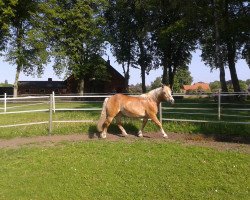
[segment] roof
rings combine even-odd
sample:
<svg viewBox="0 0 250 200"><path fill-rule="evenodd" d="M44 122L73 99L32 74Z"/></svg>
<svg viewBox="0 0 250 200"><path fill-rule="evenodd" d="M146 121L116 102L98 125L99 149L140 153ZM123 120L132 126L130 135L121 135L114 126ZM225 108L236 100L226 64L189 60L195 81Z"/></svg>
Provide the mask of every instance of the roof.
<svg viewBox="0 0 250 200"><path fill-rule="evenodd" d="M186 90L210 90L210 87L208 83L198 82L199 83L195 83L192 85L183 85L183 89Z"/></svg>
<svg viewBox="0 0 250 200"><path fill-rule="evenodd" d="M38 87L43 88L65 88L66 86L66 85L64 81L19 81L18 84L20 86L32 88L40 88Z"/></svg>

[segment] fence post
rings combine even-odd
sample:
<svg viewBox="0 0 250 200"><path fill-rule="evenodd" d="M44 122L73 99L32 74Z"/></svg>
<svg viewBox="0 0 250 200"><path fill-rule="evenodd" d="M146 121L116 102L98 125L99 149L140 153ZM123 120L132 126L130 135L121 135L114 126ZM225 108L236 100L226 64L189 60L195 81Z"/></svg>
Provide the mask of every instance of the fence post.
<svg viewBox="0 0 250 200"><path fill-rule="evenodd" d="M53 115L52 111L53 101L53 97L51 93L50 95L50 97L49 102L50 100L49 105L50 105L49 108L49 135L51 135L52 131L52 113Z"/></svg>
<svg viewBox="0 0 250 200"><path fill-rule="evenodd" d="M4 110L5 114L7 110L7 95L8 94L4 93Z"/></svg>
<svg viewBox="0 0 250 200"><path fill-rule="evenodd" d="M160 103L159 106L159 119L162 124L162 103Z"/></svg>
<svg viewBox="0 0 250 200"><path fill-rule="evenodd" d="M218 94L218 120L222 119L221 118L221 89L219 89Z"/></svg>
<svg viewBox="0 0 250 200"><path fill-rule="evenodd" d="M53 98L53 111L55 114L55 94L53 90L52 94Z"/></svg>

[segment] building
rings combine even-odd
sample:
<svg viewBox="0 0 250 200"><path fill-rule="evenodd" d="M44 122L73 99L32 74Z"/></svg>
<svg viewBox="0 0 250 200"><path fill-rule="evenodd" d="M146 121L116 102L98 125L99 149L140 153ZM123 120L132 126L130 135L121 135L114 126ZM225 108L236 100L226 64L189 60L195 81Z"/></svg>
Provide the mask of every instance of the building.
<svg viewBox="0 0 250 200"><path fill-rule="evenodd" d="M121 93L125 92L126 89L125 84L125 78L116 70L111 66L109 61L108 59L106 67L107 65L108 80L96 80L95 78L91 77L86 77L84 80L84 93ZM67 91L69 93L78 93L79 91L79 81L81 80L74 79L76 78L72 75L66 79Z"/></svg>
<svg viewBox="0 0 250 200"><path fill-rule="evenodd" d="M199 83L195 83L192 85L183 85L182 90L181 88L182 93L188 94L189 93L204 93L212 91L210 89L210 87L208 83L201 82L197 82Z"/></svg>
<svg viewBox="0 0 250 200"><path fill-rule="evenodd" d="M67 93L67 89L65 81L53 81L52 78L48 78L48 80L46 81L19 81L18 84L18 95L37 94L41 95L46 94L50 94L54 91L57 94L65 94Z"/></svg>
<svg viewBox="0 0 250 200"><path fill-rule="evenodd" d="M13 86L0 86L0 97L4 95L6 93L8 95L13 95Z"/></svg>
<svg viewBox="0 0 250 200"><path fill-rule="evenodd" d="M46 81L19 81L18 84L18 95L37 94L41 95L44 94L51 94L54 90L55 94L74 94L79 93L79 80L78 80L72 75L71 75L64 81L53 81L51 77ZM125 90L125 78L117 71L111 66L109 60L107 62L107 71L109 76L108 80L102 81L94 79L96 78L86 77L84 80L84 93L109 93L124 92Z"/></svg>

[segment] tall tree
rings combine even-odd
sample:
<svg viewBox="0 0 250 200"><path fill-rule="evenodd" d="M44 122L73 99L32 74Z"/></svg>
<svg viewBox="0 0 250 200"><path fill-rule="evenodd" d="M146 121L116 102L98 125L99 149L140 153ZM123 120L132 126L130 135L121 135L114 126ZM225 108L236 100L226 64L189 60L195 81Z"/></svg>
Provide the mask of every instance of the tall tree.
<svg viewBox="0 0 250 200"><path fill-rule="evenodd" d="M191 52L195 49L197 33L193 25L191 20L189 20L187 12L189 12L186 6L190 8L190 3L176 0L177 1L152 1L151 11L153 19L153 27L152 32L155 42L157 49L157 53L163 67L163 73L162 82L166 84L170 84L172 88L174 83L174 78L178 68L180 68L189 64L191 60Z"/></svg>
<svg viewBox="0 0 250 200"><path fill-rule="evenodd" d="M221 86L223 91L227 91L225 77L224 67L227 65L229 69L233 86L235 92L239 92L241 90L239 82L235 65L237 59L242 58L248 59L248 54L249 48L247 44L249 43L249 3L243 1L235 0L226 0L222 1L218 0L211 0L206 6L206 7L202 21L206 25L203 31L204 33L201 40L202 48L203 52L202 57L210 66L212 70L214 66L220 69L220 74Z"/></svg>
<svg viewBox="0 0 250 200"><path fill-rule="evenodd" d="M133 1L117 0L109 0L108 10L107 8L105 15L107 22L106 32L108 40L111 45L113 55L116 57L118 63L122 65L123 71L124 76L126 81L126 87L128 92L128 87L130 75L130 67L135 67L135 37L134 13L134 5Z"/></svg>
<svg viewBox="0 0 250 200"><path fill-rule="evenodd" d="M0 26L0 31L2 34L0 37L1 46L4 51L5 60L17 66L16 71L14 86L14 96L17 96L18 84L19 76L22 71L27 75L34 74L40 75L43 73L44 65L47 61L48 55L46 50L46 46L41 39L42 37L40 33L36 33L33 29L35 25L34 17L39 14L38 3L40 2L37 0L25 0L19 1L15 0L0 1L1 9Z"/></svg>
<svg viewBox="0 0 250 200"><path fill-rule="evenodd" d="M103 79L107 78L105 76L106 65L100 57L103 53L105 37L104 36L103 27L105 22L103 17L104 9L106 2L105 0L88 0L84 1L78 0L49 0L44 2L41 6L43 13L40 20L45 30L46 34L49 39L49 48L54 61L54 69L59 73L64 69L69 70L79 81L79 93L83 93L84 87L84 80L88 78Z"/></svg>
<svg viewBox="0 0 250 200"><path fill-rule="evenodd" d="M142 92L145 93L146 91L146 74L148 74L149 73L151 69L159 67L155 64L158 62L153 62L154 60L154 53L152 35L150 32L150 24L152 23L150 13L149 7L149 3L150 1L146 0L148 1L136 0L134 6L134 14L135 32L136 48L137 46L136 57L136 62L138 65L141 71L142 85Z"/></svg>

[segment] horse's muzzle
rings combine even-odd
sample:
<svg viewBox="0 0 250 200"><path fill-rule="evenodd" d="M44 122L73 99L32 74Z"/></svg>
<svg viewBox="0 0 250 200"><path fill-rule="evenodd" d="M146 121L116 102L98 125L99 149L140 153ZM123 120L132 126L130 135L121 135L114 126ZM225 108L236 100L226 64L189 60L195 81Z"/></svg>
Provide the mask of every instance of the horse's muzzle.
<svg viewBox="0 0 250 200"><path fill-rule="evenodd" d="M172 97L170 100L171 105L172 103L173 105L175 101Z"/></svg>

